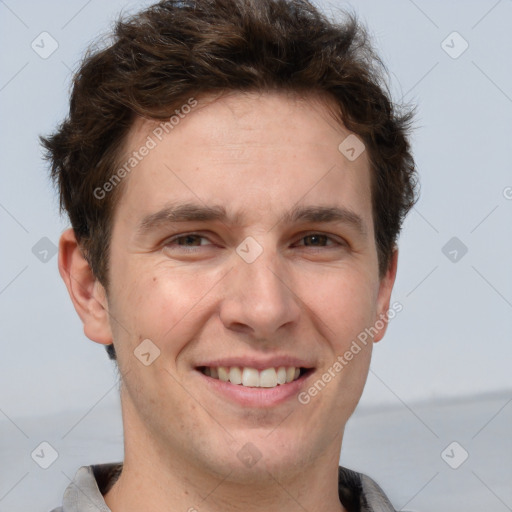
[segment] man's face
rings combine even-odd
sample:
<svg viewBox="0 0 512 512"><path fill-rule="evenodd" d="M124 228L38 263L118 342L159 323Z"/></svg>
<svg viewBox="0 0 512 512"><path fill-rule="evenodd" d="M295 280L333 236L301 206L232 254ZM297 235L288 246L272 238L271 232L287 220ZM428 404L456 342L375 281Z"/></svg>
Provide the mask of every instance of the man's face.
<svg viewBox="0 0 512 512"><path fill-rule="evenodd" d="M316 460L338 458L343 427L358 402L367 376L371 353L371 340L338 372L331 368L363 331L387 312L394 274L379 280L372 216L369 162L365 152L351 162L337 148L350 133L337 124L320 101L295 99L284 94L236 94L194 108L160 141L155 135L156 123L137 121L127 142L128 154L140 148L150 137L157 143L128 176L114 219L111 244L108 304L111 330L124 383L122 398L126 442L135 450L137 445L149 459L168 464L182 463L242 481L265 469L272 472L299 470ZM309 370L296 381L271 387L246 387L202 374L201 367L213 367L214 376L219 366L256 368L303 367ZM143 340L151 340L161 353L150 365L144 365L134 353ZM331 379L306 405L297 399L330 369ZM225 218L189 218L194 209L225 209ZM260 378L269 386L275 378L272 369L261 374L246 370L246 379ZM333 210L318 216L322 207L353 212L353 218L333 215ZM190 220L174 218L171 211L180 209ZM250 457L261 459L253 466Z"/></svg>

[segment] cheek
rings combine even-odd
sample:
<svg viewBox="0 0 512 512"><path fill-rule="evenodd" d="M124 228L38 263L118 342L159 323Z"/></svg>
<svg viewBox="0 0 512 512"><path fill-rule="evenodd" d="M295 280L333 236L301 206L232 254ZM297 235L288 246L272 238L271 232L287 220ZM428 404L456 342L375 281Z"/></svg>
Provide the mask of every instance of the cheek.
<svg viewBox="0 0 512 512"><path fill-rule="evenodd" d="M314 314L313 318L319 318L318 326L331 342L332 347L338 353L343 352L359 334L372 324L376 310L376 295L375 288L370 277L363 269L348 268L332 270L316 276L315 285L303 283L301 296Z"/></svg>
<svg viewBox="0 0 512 512"><path fill-rule="evenodd" d="M188 321L197 315L208 301L205 295L215 282L215 275L200 275L196 272L188 271L184 268L174 268L167 264L151 267L142 261L136 261L124 270L125 279L120 275L116 276L118 284L123 283L115 289L116 302L112 314L126 330L117 330L123 338L131 337L130 346L138 344L140 340L148 338L155 342L161 350L171 350L176 353L182 348L174 343L169 347L168 340L186 339L184 330L188 332L195 323Z"/></svg>

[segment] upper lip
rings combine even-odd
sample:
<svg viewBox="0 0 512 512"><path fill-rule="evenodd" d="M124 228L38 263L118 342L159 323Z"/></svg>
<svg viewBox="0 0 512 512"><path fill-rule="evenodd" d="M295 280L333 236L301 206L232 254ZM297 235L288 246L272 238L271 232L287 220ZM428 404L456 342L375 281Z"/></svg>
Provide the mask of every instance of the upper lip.
<svg viewBox="0 0 512 512"><path fill-rule="evenodd" d="M196 368L201 367L244 367L253 368L259 371L269 368L288 367L304 368L309 369L314 368L314 365L307 361L296 357L283 355L284 356L275 356L268 358L264 358L253 356L233 357L211 360L206 360L196 365Z"/></svg>

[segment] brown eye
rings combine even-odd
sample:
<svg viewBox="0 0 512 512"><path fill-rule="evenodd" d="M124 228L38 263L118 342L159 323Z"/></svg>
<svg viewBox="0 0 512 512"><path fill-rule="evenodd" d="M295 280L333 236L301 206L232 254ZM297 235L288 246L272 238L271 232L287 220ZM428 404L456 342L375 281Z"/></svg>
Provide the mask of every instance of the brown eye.
<svg viewBox="0 0 512 512"><path fill-rule="evenodd" d="M305 235L299 240L298 244L303 247L312 248L325 248L323 247L332 248L341 246L345 245L343 242L331 236L321 233L310 233Z"/></svg>
<svg viewBox="0 0 512 512"><path fill-rule="evenodd" d="M311 234L313 235L308 235L304 237L303 236L303 240L309 240L311 244L310 246L314 246L315 247L320 246L324 246L327 241L330 240L328 236L321 234ZM306 246L308 246L308 243L305 243Z"/></svg>
<svg viewBox="0 0 512 512"><path fill-rule="evenodd" d="M188 245L196 246L201 245L200 240L205 237L203 237L194 234L190 234L190 235L181 236L175 239L175 241L178 241L178 245L185 245L190 246ZM195 242L199 242L200 243L195 243Z"/></svg>
<svg viewBox="0 0 512 512"><path fill-rule="evenodd" d="M186 250L188 249L193 250L196 248L202 247L210 245L208 238L198 233L189 233L185 234L176 235L164 243L164 247L168 249L181 249Z"/></svg>

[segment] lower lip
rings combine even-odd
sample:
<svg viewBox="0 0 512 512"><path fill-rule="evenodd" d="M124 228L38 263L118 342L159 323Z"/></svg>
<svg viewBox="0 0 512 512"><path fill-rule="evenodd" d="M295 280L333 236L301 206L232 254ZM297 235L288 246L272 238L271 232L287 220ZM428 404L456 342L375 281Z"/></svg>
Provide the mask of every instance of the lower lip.
<svg viewBox="0 0 512 512"><path fill-rule="evenodd" d="M300 376L297 380L271 388L251 387L246 387L242 385L237 385L207 376L198 370L195 370L203 380L215 393L220 394L235 402L247 407L257 407L266 408L278 405L296 396L305 385L305 382L313 372L312 369Z"/></svg>

